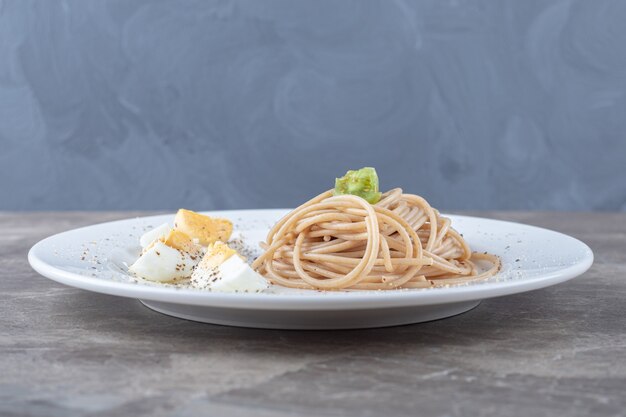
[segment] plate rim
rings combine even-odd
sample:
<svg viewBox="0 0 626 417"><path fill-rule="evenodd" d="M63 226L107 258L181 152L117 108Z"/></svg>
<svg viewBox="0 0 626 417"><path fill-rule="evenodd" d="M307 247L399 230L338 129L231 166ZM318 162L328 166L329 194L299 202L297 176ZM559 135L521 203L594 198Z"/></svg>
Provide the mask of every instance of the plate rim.
<svg viewBox="0 0 626 417"><path fill-rule="evenodd" d="M42 276L65 285L89 291L128 298L140 299L177 304L249 310L350 310L444 304L455 302L478 300L525 292L552 286L572 279L585 273L593 264L594 254L587 244L569 235L546 228L510 221L473 216L450 214L442 214L451 217L516 225L557 234L582 246L586 256L575 264L539 277L505 281L477 283L443 288L412 290L406 289L383 291L333 292L316 291L311 294L226 293L210 292L180 288L163 287L106 280L82 275L55 267L40 259L37 253L41 247L65 234L91 228L95 226L104 226L134 220L149 220L153 218L174 215L165 213L147 216L141 216L102 222L68 230L44 238L31 247L28 253L28 261L32 268ZM286 212L292 209L245 209L243 210L214 210L200 212L210 214L240 212Z"/></svg>

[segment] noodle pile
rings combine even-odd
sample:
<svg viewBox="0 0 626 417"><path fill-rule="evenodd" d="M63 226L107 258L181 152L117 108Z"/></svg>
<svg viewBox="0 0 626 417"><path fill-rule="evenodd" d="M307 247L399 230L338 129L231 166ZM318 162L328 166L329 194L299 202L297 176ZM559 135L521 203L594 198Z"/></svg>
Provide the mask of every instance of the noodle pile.
<svg viewBox="0 0 626 417"><path fill-rule="evenodd" d="M261 244L265 251L251 266L272 282L285 287L328 290L351 289L383 290L402 288L422 288L444 286L485 279L496 274L500 267L498 256L472 252L462 236L451 227L450 219L443 217L420 196L404 193L398 187L383 194L379 202L374 205L355 195L334 195L331 189L305 203L285 216L270 230L266 242ZM482 273L475 261L491 262L491 267Z"/></svg>

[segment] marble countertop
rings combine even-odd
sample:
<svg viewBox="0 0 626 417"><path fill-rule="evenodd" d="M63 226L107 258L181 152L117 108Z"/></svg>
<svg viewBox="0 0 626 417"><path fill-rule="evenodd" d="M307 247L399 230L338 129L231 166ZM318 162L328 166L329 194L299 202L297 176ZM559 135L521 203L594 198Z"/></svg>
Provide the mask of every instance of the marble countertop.
<svg viewBox="0 0 626 417"><path fill-rule="evenodd" d="M223 327L178 320L150 311L137 301L68 288L39 276L29 267L26 257L29 247L45 236L79 226L138 215L134 212L48 213L0 213L0 416L171 416L216 415L265 417L298 415L349 416L609 416L626 415L626 213L594 213L484 212L471 214L522 222L558 230L583 240L593 249L596 261L590 270L578 279L551 288L484 301L477 309L453 318L421 324L382 329L350 331L271 331Z"/></svg>

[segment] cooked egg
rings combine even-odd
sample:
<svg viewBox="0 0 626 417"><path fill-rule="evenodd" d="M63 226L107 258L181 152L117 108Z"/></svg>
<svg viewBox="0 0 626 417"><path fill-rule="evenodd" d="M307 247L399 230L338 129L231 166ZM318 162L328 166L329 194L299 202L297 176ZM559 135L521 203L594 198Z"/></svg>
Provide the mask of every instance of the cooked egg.
<svg viewBox="0 0 626 417"><path fill-rule="evenodd" d="M257 292L267 288L268 284L265 278L253 271L247 263L232 249L222 242L216 242L208 247L206 255L194 271L191 278L191 284L199 288L225 292Z"/></svg>
<svg viewBox="0 0 626 417"><path fill-rule="evenodd" d="M168 246L180 250L189 254L194 258L198 256L202 256L204 252L202 247L196 243L186 234L176 229L171 229L167 235L159 239L164 242Z"/></svg>
<svg viewBox="0 0 626 417"><path fill-rule="evenodd" d="M211 283L210 287L213 291L228 292L257 292L268 288L268 284L265 278L254 271L243 259L238 256L232 256L219 266L220 273L218 279Z"/></svg>
<svg viewBox="0 0 626 417"><path fill-rule="evenodd" d="M193 239L197 239L200 244L204 246L208 245L217 241L227 241L231 236L233 225L229 220L220 218L215 218L204 215L185 209L180 209L176 214L174 222L175 228L185 233Z"/></svg>
<svg viewBox="0 0 626 417"><path fill-rule="evenodd" d="M199 263L199 257L190 254L186 252L169 246L161 240L156 240L146 249L136 262L129 267L129 271L144 279L159 282L166 282L188 277L192 274L194 267Z"/></svg>
<svg viewBox="0 0 626 417"><path fill-rule="evenodd" d="M169 223L165 223L150 230L143 234L140 238L140 244L142 248L146 248L148 246L153 242L158 239L166 237L169 233L171 229Z"/></svg>

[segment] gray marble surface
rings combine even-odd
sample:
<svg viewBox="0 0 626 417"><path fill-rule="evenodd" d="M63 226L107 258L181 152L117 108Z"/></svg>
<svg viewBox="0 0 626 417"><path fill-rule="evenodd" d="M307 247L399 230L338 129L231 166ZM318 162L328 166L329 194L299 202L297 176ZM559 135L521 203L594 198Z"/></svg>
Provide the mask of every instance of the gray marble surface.
<svg viewBox="0 0 626 417"><path fill-rule="evenodd" d="M100 213L0 213L0 416L190 416L194 415L265 416L311 415L332 416L585 416L618 416L626 414L626 214L486 212L478 214L552 228L581 238L592 247L597 258L592 268L579 279L544 290L484 301L477 309L453 318L423 324L373 330L324 332L268 331L223 327L178 320L150 311L136 301L72 289L47 280L31 270L25 257L30 246L45 236L79 226L136 215L130 212Z"/></svg>

